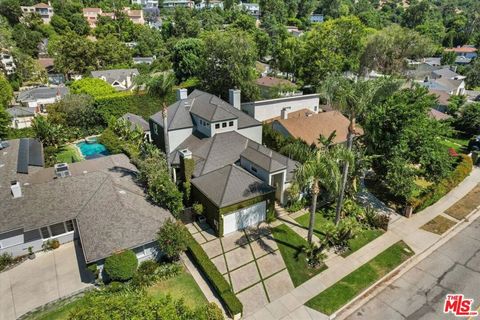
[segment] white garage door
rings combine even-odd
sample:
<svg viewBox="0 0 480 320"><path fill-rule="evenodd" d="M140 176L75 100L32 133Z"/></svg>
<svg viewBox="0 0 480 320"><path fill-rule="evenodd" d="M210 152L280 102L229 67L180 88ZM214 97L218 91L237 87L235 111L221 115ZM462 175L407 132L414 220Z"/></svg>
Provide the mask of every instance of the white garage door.
<svg viewBox="0 0 480 320"><path fill-rule="evenodd" d="M239 210L224 216L224 230L224 235L238 230L243 229L249 226L255 225L265 220L266 216L266 202L264 201L248 207Z"/></svg>

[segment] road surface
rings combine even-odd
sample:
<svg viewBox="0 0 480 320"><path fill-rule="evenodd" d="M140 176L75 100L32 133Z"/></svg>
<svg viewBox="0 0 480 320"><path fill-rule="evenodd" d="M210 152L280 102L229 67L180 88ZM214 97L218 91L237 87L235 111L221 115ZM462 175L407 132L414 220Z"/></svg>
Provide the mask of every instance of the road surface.
<svg viewBox="0 0 480 320"><path fill-rule="evenodd" d="M451 314L447 315L443 313L443 307L446 294L451 293L463 293L465 297L474 299L474 309L478 308L480 304L480 218L479 218L439 248L361 307L352 313L347 319L352 320L404 320L421 320L468 319L466 318L457 318ZM479 316L472 319L480 319Z"/></svg>

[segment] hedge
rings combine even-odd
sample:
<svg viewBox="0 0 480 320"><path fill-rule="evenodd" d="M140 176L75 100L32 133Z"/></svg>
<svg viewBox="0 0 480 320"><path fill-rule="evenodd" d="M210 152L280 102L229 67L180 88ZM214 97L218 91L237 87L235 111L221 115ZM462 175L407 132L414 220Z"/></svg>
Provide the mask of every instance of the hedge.
<svg viewBox="0 0 480 320"><path fill-rule="evenodd" d="M189 233L188 250L202 271L214 288L226 307L231 316L241 314L243 310L243 306L242 304L232 291L231 287L217 268L212 262L200 245L196 241Z"/></svg>
<svg viewBox="0 0 480 320"><path fill-rule="evenodd" d="M420 211L428 207L436 202L454 188L468 176L472 170L473 164L471 157L467 155L462 154L459 163L455 169L445 178L440 181L440 182L429 187L426 192L412 201L412 205L414 212Z"/></svg>
<svg viewBox="0 0 480 320"><path fill-rule="evenodd" d="M104 270L112 281L126 281L131 279L135 273L138 265L138 261L135 253L131 250L125 250L125 251L118 253L112 255L105 260Z"/></svg>

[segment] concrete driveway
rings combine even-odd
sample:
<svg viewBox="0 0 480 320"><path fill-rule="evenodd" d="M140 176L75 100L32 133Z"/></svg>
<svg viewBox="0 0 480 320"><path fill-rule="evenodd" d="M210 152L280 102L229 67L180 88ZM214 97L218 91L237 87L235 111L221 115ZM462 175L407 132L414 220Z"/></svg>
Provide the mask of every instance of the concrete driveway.
<svg viewBox="0 0 480 320"><path fill-rule="evenodd" d="M46 253L37 253L35 260L28 260L10 270L0 273L0 319L5 320L16 319L22 315L34 309L47 303L76 292L82 290L91 285L93 279L85 268L82 251L76 243L72 242L64 245L57 249Z"/></svg>
<svg viewBox="0 0 480 320"><path fill-rule="evenodd" d="M244 307L243 314L248 316L270 302L275 300L291 291L294 287L278 247L270 232L268 225L263 224L259 227L234 232L218 239L211 228L207 225L195 223L186 225L193 237L197 240L225 278L231 285Z"/></svg>

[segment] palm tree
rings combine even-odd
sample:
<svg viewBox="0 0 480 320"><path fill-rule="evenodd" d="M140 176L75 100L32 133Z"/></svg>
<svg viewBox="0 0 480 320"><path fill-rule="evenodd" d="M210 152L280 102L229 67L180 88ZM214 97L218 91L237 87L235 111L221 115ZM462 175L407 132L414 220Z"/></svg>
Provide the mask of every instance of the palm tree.
<svg viewBox="0 0 480 320"><path fill-rule="evenodd" d="M162 98L168 94L172 89L175 84L176 80L175 75L171 72L165 71L167 72L163 72L155 73L148 75L142 75L137 77L135 83L140 86L145 85L147 92L151 95L160 98Z"/></svg>
<svg viewBox="0 0 480 320"><path fill-rule="evenodd" d="M299 151L307 159L297 169L295 175L297 181L302 185L309 185L312 196L312 204L310 214L308 234L307 240L311 244L313 233L313 228L315 224L315 215L317 207L318 196L321 190L325 190L332 194L336 194L338 190L339 182L341 176L340 167L340 162L353 163L353 154L342 146L338 146L327 149L312 149L307 155L304 148L299 148L292 143L289 153L294 154Z"/></svg>
<svg viewBox="0 0 480 320"><path fill-rule="evenodd" d="M389 78L374 80L358 80L352 81L346 78L330 77L325 80L325 85L321 91L324 96L328 96L327 102L329 98L334 107L347 114L350 122L348 129L347 140L347 150L352 151L353 141L356 134L356 122L358 117L363 115L367 111L368 107L376 104L380 102L397 90L398 90L402 82ZM337 200L335 224L339 224L342 210L349 170L349 163L345 162L343 168L342 177L339 195Z"/></svg>

